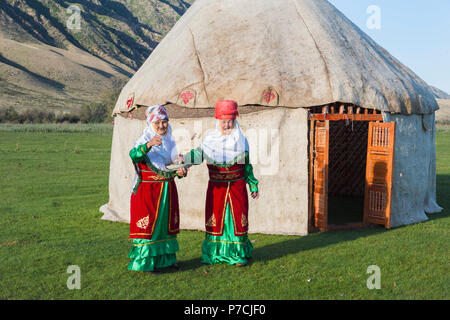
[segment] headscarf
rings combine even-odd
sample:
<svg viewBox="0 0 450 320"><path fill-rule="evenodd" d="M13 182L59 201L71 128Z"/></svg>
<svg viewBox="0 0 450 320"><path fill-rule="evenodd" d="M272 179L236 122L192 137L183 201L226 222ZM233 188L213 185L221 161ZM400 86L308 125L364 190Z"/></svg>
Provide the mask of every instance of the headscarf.
<svg viewBox="0 0 450 320"><path fill-rule="evenodd" d="M216 103L215 110L215 117L216 119L225 120L234 120L239 115L237 102L232 100L221 100Z"/></svg>
<svg viewBox="0 0 450 320"><path fill-rule="evenodd" d="M157 105L149 107L145 110L147 125L150 126L154 122L161 120L169 120L166 109L162 106L160 105Z"/></svg>
<svg viewBox="0 0 450 320"><path fill-rule="evenodd" d="M147 156L150 161L157 169L168 172L169 171L166 166L174 162L178 154L175 141L172 135L172 130L169 124L167 132L163 137L159 135L154 131L152 123L161 120L169 120L167 112L163 106L159 105L149 107L146 111L147 121L147 126L144 130L142 135L137 139L133 147L135 148L150 141L154 137L158 135L162 138L162 143L160 146L154 145L147 154Z"/></svg>
<svg viewBox="0 0 450 320"><path fill-rule="evenodd" d="M228 164L232 163L237 157L241 157L246 152L248 152L249 148L248 142L246 138L243 134L236 118L238 114L236 102L231 100L223 100L216 103L216 111L215 116L217 120L215 129L206 135L202 142L202 149L207 158L212 159L215 163ZM232 131L229 135L223 135L220 126L220 120L227 119L234 120L234 127Z"/></svg>

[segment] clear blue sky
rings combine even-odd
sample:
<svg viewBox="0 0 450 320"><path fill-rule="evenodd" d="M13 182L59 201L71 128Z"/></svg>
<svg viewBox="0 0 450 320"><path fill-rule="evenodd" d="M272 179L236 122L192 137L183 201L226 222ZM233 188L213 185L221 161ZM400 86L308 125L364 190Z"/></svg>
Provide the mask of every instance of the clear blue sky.
<svg viewBox="0 0 450 320"><path fill-rule="evenodd" d="M394 56L411 69L420 77L428 83L450 94L450 0L328 0L360 28ZM367 12L368 6L376 5L380 10L380 29L368 29L367 22L372 15Z"/></svg>

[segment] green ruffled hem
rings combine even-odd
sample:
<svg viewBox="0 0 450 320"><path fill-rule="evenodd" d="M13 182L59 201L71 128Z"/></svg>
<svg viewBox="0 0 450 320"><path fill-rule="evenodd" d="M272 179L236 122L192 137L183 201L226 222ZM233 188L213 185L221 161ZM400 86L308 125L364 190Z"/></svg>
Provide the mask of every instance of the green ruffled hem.
<svg viewBox="0 0 450 320"><path fill-rule="evenodd" d="M144 239L133 239L133 246L128 255L131 260L127 268L128 270L143 271L153 271L156 269L168 267L176 263L176 254L179 250L178 242L176 238L165 241L157 242Z"/></svg>
<svg viewBox="0 0 450 320"><path fill-rule="evenodd" d="M139 271L153 271L156 269L160 269L172 266L177 262L176 254L165 254L167 255L162 255L155 257L149 257L141 259L133 259L129 264L127 268L128 270Z"/></svg>
<svg viewBox="0 0 450 320"><path fill-rule="evenodd" d="M253 250L253 246L249 239L247 239L242 242L236 242L216 240L206 239L202 245L202 255L201 262L209 264L226 264L233 265L238 263L242 263L246 264L251 257L252 257L251 252Z"/></svg>

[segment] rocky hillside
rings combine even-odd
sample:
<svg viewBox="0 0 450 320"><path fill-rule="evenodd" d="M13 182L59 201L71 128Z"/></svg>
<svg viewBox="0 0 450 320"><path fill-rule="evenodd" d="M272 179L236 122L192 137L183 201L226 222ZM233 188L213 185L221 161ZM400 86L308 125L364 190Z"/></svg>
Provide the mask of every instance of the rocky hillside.
<svg viewBox="0 0 450 320"><path fill-rule="evenodd" d="M122 85L148 57L156 46L194 0L10 0L0 0L0 107L7 107L11 106L19 108L38 107L71 109L79 107L81 103L95 101L102 90Z"/></svg>
<svg viewBox="0 0 450 320"><path fill-rule="evenodd" d="M447 93L442 90L439 89L433 86L430 86L430 88L434 95L436 99L450 99L450 94Z"/></svg>
<svg viewBox="0 0 450 320"><path fill-rule="evenodd" d="M436 122L439 124L443 124L450 125L450 99L436 99L439 104L440 109L436 113Z"/></svg>
<svg viewBox="0 0 450 320"><path fill-rule="evenodd" d="M148 57L154 49L194 0L0 0L0 107L57 109L70 111L78 110L83 103L98 101L105 89L119 88L126 82ZM450 99L450 95L436 88L431 87L437 99Z"/></svg>

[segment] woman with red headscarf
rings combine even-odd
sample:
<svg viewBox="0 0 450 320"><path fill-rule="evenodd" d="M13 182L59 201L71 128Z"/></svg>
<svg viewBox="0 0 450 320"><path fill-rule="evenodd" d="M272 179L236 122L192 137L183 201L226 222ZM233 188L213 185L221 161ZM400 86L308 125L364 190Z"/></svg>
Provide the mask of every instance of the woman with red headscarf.
<svg viewBox="0 0 450 320"><path fill-rule="evenodd" d="M129 154L136 169L136 175L131 197L130 210L130 236L133 240L133 246L129 254L130 262L128 266L128 270L143 271L153 273L159 273L159 269L167 267L178 268L176 254L179 248L176 236L179 232L179 211L177 190L174 180L175 176L182 177L186 175L186 169L180 169L175 172L166 168L178 158L178 153L168 120L167 112L161 105L151 106L146 110L147 120L147 126L142 134L135 143Z"/></svg>
<svg viewBox="0 0 450 320"><path fill-rule="evenodd" d="M248 198L246 182L249 186L252 198L259 199L258 181L253 174L253 168L249 160L249 148L247 139L243 134L236 119L238 115L237 102L229 100L217 101L215 110L216 126L214 131L208 133L203 140L200 148L192 150L185 157L186 163L199 164L206 160L210 178L207 191L205 210L205 223L206 235L202 247L202 263L215 264L224 263L232 265L245 266L250 258L253 247L248 237Z"/></svg>

